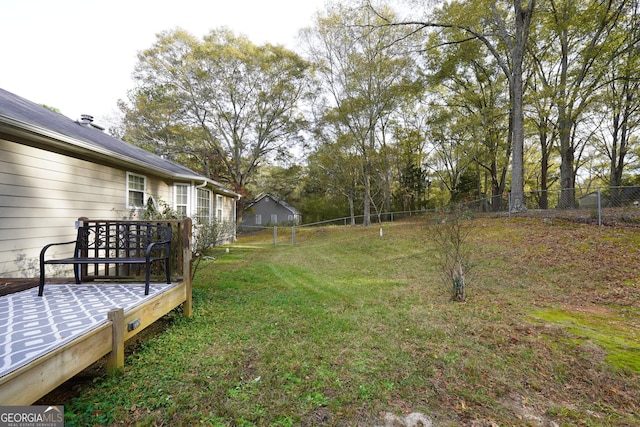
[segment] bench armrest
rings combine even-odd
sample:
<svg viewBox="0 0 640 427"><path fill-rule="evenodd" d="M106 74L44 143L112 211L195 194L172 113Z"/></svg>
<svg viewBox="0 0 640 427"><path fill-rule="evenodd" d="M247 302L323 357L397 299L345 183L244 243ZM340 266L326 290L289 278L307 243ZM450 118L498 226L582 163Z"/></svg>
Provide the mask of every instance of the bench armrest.
<svg viewBox="0 0 640 427"><path fill-rule="evenodd" d="M46 244L48 245L44 246L40 253L40 258L41 262L44 262L44 259L45 253L50 247L55 246L62 245L75 244L77 240L72 240L74 241L56 243Z"/></svg>
<svg viewBox="0 0 640 427"><path fill-rule="evenodd" d="M167 240L163 241L153 242L148 245L146 249L146 254L145 252L147 262L149 262L151 255L151 253L156 245L166 245L171 243L171 241L170 240ZM166 247L160 250L166 250L165 258L169 256L169 249L171 249Z"/></svg>

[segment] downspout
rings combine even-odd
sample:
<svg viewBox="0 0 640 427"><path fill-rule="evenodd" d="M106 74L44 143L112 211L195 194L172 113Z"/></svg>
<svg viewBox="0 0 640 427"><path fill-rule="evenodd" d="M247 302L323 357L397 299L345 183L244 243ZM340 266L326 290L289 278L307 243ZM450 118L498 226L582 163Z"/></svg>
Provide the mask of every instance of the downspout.
<svg viewBox="0 0 640 427"><path fill-rule="evenodd" d="M233 213L232 220L234 224L233 231L233 241L235 242L237 239L237 225L238 227L237 220L237 204L241 197L242 196L238 196L236 200L234 201L233 206Z"/></svg>

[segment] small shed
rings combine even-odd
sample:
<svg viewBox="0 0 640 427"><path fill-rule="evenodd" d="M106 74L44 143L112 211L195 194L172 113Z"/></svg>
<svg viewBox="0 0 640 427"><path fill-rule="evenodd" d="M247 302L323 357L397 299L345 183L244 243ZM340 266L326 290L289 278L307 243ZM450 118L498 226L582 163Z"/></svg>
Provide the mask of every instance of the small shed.
<svg viewBox="0 0 640 427"><path fill-rule="evenodd" d="M245 210L242 221L242 225L247 226L291 225L297 225L301 223L302 216L300 212L295 208L279 198L269 194L264 194L248 204Z"/></svg>
<svg viewBox="0 0 640 427"><path fill-rule="evenodd" d="M579 196L578 203L580 208L589 209L599 208L598 207L598 198L599 196L597 192L591 192L587 194L580 197Z"/></svg>

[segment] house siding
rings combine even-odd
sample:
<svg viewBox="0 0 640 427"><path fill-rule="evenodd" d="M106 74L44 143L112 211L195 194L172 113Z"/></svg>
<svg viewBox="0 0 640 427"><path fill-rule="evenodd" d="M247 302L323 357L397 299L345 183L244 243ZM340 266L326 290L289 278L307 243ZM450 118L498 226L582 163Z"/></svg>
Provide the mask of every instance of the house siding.
<svg viewBox="0 0 640 427"><path fill-rule="evenodd" d="M39 271L38 260L39 251L48 243L74 240L76 233L74 225L76 219L80 216L103 219L125 219L134 217L135 212L126 207L126 171L0 139L0 237L0 277L36 277ZM163 181L147 176L147 196L152 195L158 199L171 200L170 187ZM58 251L69 251L68 247L52 248L52 256Z"/></svg>

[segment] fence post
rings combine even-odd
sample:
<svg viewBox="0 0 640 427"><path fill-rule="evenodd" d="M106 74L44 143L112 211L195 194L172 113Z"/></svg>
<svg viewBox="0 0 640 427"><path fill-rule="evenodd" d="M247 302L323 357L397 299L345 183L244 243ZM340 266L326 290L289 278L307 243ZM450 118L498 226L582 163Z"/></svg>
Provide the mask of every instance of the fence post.
<svg viewBox="0 0 640 427"><path fill-rule="evenodd" d="M600 226L602 225L601 214L602 214L601 207L601 187L598 187L597 190L597 197L598 217L598 225Z"/></svg>
<svg viewBox="0 0 640 427"><path fill-rule="evenodd" d="M277 226L274 226L273 228L273 232L274 246L277 246Z"/></svg>
<svg viewBox="0 0 640 427"><path fill-rule="evenodd" d="M296 229L295 225L293 226L292 227L292 245L295 245L296 239Z"/></svg>

